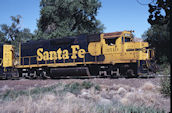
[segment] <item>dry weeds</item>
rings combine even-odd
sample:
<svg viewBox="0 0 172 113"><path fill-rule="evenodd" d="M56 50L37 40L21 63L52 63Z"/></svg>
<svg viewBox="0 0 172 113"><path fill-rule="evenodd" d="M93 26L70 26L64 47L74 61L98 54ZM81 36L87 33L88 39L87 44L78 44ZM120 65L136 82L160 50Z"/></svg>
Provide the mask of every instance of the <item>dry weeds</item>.
<svg viewBox="0 0 172 113"><path fill-rule="evenodd" d="M78 94L72 93L63 89L66 85L67 84L55 85L59 87L54 87L52 89L48 89L48 92L40 92L35 94L23 95L19 96L15 99L6 101L1 98L0 105L0 112L3 113L14 113L18 112L25 113L103 113L111 113L120 112L117 110L123 106L128 106L133 105L131 106L150 107L156 109L161 109L162 99L163 99L161 95L157 90L157 86L150 82L147 82L138 88L130 87L126 85L118 84L119 85L114 84L113 86L104 85L100 85L101 90L100 91L95 89L95 87L91 86L90 88L86 89L82 89L80 93ZM45 86L47 87L51 87L53 86ZM136 108L131 108L134 109Z"/></svg>

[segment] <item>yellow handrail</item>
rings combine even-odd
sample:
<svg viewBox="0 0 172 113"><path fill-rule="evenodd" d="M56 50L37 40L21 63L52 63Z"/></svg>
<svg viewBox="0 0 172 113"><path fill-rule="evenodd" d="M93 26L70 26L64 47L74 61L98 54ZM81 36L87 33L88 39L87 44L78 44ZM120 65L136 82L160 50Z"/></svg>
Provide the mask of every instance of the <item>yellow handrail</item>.
<svg viewBox="0 0 172 113"><path fill-rule="evenodd" d="M20 57L20 63L18 64L22 65L26 65L24 63L25 59L29 59L29 61L28 65L33 65L31 63L32 59L31 61L32 58L36 58L39 56L34 55L36 56L28 56ZM84 55L84 58L82 58L83 60L83 64L86 64L86 56L85 58L86 54L90 53L88 52L87 51ZM98 58L97 60L97 56L92 56L94 57L94 61L97 62ZM73 58L72 63L76 63L76 59L74 59ZM108 55L113 53L106 53L103 55ZM56 60L55 59L52 63L56 64ZM49 64L47 62L49 61L45 60L45 64ZM67 63L64 61L67 59L63 59L63 63ZM37 65L39 65L39 61L35 60L37 61ZM72 55L72 53L68 53L71 55ZM119 54L121 53L117 53L115 54ZM21 61L22 59L22 63Z"/></svg>

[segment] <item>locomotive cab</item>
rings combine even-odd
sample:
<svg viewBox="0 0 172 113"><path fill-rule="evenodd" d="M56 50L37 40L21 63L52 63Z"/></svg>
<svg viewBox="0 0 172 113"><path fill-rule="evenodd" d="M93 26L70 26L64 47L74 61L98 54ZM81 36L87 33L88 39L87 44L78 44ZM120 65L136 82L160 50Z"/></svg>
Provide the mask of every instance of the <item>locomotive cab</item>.
<svg viewBox="0 0 172 113"><path fill-rule="evenodd" d="M134 31L123 31L123 32L105 33L103 36L102 41L103 47L102 45L103 51L102 55L103 53L106 57L107 55L107 60L111 58L108 58L108 54L112 55L116 58L114 60L149 60L153 58L154 56L154 51L150 49L149 48L148 50L149 46L148 42L134 41L134 38L132 32ZM109 57L111 57L110 55ZM113 59L113 56L112 58Z"/></svg>
<svg viewBox="0 0 172 113"><path fill-rule="evenodd" d="M148 68L150 68L151 67L149 62L153 59L154 55L154 50L150 49L149 50L149 46L148 42L139 41L135 41L132 32L134 31L125 31L121 32L107 33L103 34L103 35L101 39L103 51L102 53L105 57L105 60L104 60L107 64L120 65L129 65L126 67L130 67L130 68L123 71L133 70L132 73L141 73L148 72ZM136 72L133 72L134 71Z"/></svg>

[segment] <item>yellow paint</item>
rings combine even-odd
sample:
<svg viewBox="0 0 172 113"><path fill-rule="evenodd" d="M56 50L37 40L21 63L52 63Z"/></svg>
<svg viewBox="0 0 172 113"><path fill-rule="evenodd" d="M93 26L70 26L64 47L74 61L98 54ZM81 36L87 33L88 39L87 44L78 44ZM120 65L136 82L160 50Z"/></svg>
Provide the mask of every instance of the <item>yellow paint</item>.
<svg viewBox="0 0 172 113"><path fill-rule="evenodd" d="M19 65L22 65L20 64L21 62L21 42L19 42L19 58L18 62L19 60Z"/></svg>
<svg viewBox="0 0 172 113"><path fill-rule="evenodd" d="M62 58L62 54L61 56L62 52L61 48L60 47L57 51L58 57L57 55L58 60L61 60Z"/></svg>
<svg viewBox="0 0 172 113"><path fill-rule="evenodd" d="M113 61L111 62L119 63L119 61L130 60L128 61L135 60L149 60L150 58L149 59L148 49L145 48L149 46L150 45L146 42L135 42L133 41L132 32L130 31L124 31L119 35L111 34L110 36L106 35L107 36L101 35L101 41L103 49L103 54L105 57L105 61L103 62L108 62ZM113 44L109 44L107 43L108 41L106 40L114 40L114 42ZM129 39L131 41L126 42L125 43L125 39ZM122 39L123 37L123 41ZM99 49L101 49L100 47ZM131 51L128 51L129 50Z"/></svg>
<svg viewBox="0 0 172 113"><path fill-rule="evenodd" d="M79 64L107 64L126 63L136 63L137 61L144 60L149 60L151 59L149 55L150 54L150 50L145 48L149 46L150 45L146 42L135 42L133 41L132 32L130 31L124 31L119 34L112 33L108 34L104 33L100 34L100 42L90 42L88 45L88 52L83 49L78 45L71 45L71 53L68 52L70 51L66 49L62 50L63 49L59 48L58 47L56 51L46 51L42 48L37 49L37 56L30 56L21 58L21 60L27 59L31 59L33 57L37 58L37 64L29 65L25 65L21 64L16 66L18 68L28 68L46 66L51 67L70 66L76 66ZM7 60L3 59L3 64L4 66L8 67L13 65L12 62L12 51L11 54L7 54ZM95 59L95 61L90 62L86 62L86 58L85 55L86 55L88 54L92 55ZM59 63L53 62L49 64L47 64L48 59L49 60L55 60L53 61L59 60L63 60L63 63ZM97 62L97 58L99 55L103 55L105 57L104 61L101 61ZM78 58L84 59L80 62L78 62L74 61ZM5 53L9 52L9 50L10 46L8 46ZM68 59L69 59L73 60L69 63L70 62L64 62ZM45 64L39 64L40 61L45 61ZM154 51L152 49L152 56L154 55ZM4 65L4 61L6 61L5 65ZM8 60L11 63L7 63ZM124 41L127 40L129 41Z"/></svg>
<svg viewBox="0 0 172 113"><path fill-rule="evenodd" d="M59 60L64 59L62 60L69 59L70 59L69 51L67 49L63 50L62 51L60 47L57 51L44 51L43 48L39 48L38 50L37 48L37 61L42 61L42 60L46 61L51 60L57 60L57 59ZM85 56L86 51L84 49L80 49L79 45L73 45L71 46L72 52L71 59L77 59L77 54L79 58L84 58Z"/></svg>
<svg viewBox="0 0 172 113"><path fill-rule="evenodd" d="M26 68L41 67L45 66L50 67L63 67L66 66L64 67L69 66L76 66L82 64L86 64L84 63L89 64L109 64L113 62L72 62L73 63L57 63L43 64L39 64L25 65L17 65L16 68ZM130 60L126 60L120 61L116 60L118 61L114 61L114 62L123 63L130 63L131 61ZM133 61L132 62L136 62L136 60L131 60Z"/></svg>
<svg viewBox="0 0 172 113"><path fill-rule="evenodd" d="M51 51L49 52L50 56L50 60L57 60L57 56L56 51Z"/></svg>
<svg viewBox="0 0 172 113"><path fill-rule="evenodd" d="M84 58L85 56L86 51L84 49L80 49L78 52L78 57L80 58Z"/></svg>
<svg viewBox="0 0 172 113"><path fill-rule="evenodd" d="M91 42L90 44L89 42L88 48L88 52L93 56L98 56L102 54L101 52L102 46L100 42Z"/></svg>
<svg viewBox="0 0 172 113"><path fill-rule="evenodd" d="M71 58L73 59L77 59L76 53L77 55L77 49L79 49L79 45L74 45L70 47L72 48L72 54Z"/></svg>
<svg viewBox="0 0 172 113"><path fill-rule="evenodd" d="M68 50L63 50L63 53L62 58L65 59L69 59L69 54Z"/></svg>
<svg viewBox="0 0 172 113"><path fill-rule="evenodd" d="M42 61L43 57L43 54L40 52L43 52L43 48L39 48L37 51L37 56L38 54L37 61Z"/></svg>
<svg viewBox="0 0 172 113"><path fill-rule="evenodd" d="M49 60L49 52L47 51L46 50L43 54L43 60L45 61Z"/></svg>
<svg viewBox="0 0 172 113"><path fill-rule="evenodd" d="M13 46L11 45L3 45L3 67L12 67L13 65L14 53Z"/></svg>

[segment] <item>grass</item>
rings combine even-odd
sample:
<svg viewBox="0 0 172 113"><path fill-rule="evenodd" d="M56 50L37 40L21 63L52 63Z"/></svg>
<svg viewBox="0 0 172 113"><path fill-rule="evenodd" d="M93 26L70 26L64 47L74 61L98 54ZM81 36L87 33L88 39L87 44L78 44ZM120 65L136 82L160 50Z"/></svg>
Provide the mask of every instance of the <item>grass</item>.
<svg viewBox="0 0 172 113"><path fill-rule="evenodd" d="M100 101L95 101L87 99L77 97L81 92L82 89L85 89L90 90L88 89L93 88L96 90L101 91L101 87L97 84L95 84L89 81L85 81L80 83L76 82L71 83L67 84L57 84L45 87L36 87L32 89L19 91L9 90L2 94L0 96L1 102L4 103L0 105L0 111L3 111L3 113L20 112L35 112L39 113L46 112L57 112L61 113L65 112L70 113L120 113L164 113L166 112L163 110L157 109L154 107L145 107L144 105L136 106L136 104L125 105L119 102L106 105L102 105L97 103ZM65 94L68 92L75 94L69 98ZM35 96L37 96L36 100Z"/></svg>
<svg viewBox="0 0 172 113"><path fill-rule="evenodd" d="M170 81L171 77L169 76L163 76L162 78L161 76L160 84L160 88L161 86L160 91L164 96L170 96L171 95L171 91L170 86L171 88ZM165 63L160 65L159 64L159 69L160 69L157 73L157 74L166 75L170 75L170 70L171 72L170 68L170 64L169 63Z"/></svg>
<svg viewBox="0 0 172 113"><path fill-rule="evenodd" d="M81 84L84 89L88 89L94 86L95 85L91 82L89 81L85 81Z"/></svg>
<svg viewBox="0 0 172 113"><path fill-rule="evenodd" d="M51 93L49 92L56 93L56 90L55 89L60 86L62 85L60 84L56 84L54 85L53 85L45 87L36 87L32 89L28 90L21 90L17 91L13 90L8 90L4 93L0 94L0 99L5 100L13 100L20 96L32 96L41 94L46 93Z"/></svg>
<svg viewBox="0 0 172 113"><path fill-rule="evenodd" d="M65 91L70 92L76 95L80 94L81 90L83 89L81 85L80 84L76 82L76 83L69 84L65 85L64 90Z"/></svg>
<svg viewBox="0 0 172 113"><path fill-rule="evenodd" d="M159 69L161 69L156 73L159 74L166 75L170 75L170 64L169 63L166 63L159 65Z"/></svg>
<svg viewBox="0 0 172 113"><path fill-rule="evenodd" d="M160 88L161 86L160 91L164 96L170 96L171 94L171 90L170 86L171 88L170 81L171 77L169 76L163 76L162 78L161 76L160 84ZM159 69L160 69L157 73L157 74L166 75L170 75L170 70L171 72L170 68L170 64L169 63L165 63L160 65L159 64Z"/></svg>
<svg viewBox="0 0 172 113"><path fill-rule="evenodd" d="M117 109L117 113L165 113L165 111L164 110L156 109L151 107L137 106L121 106L121 107Z"/></svg>
<svg viewBox="0 0 172 113"><path fill-rule="evenodd" d="M160 92L165 96L170 96L171 94L171 90L170 77L166 76L165 76L161 78L160 83L161 89L160 87Z"/></svg>
<svg viewBox="0 0 172 113"><path fill-rule="evenodd" d="M13 90L8 90L4 93L1 93L0 95L0 99L3 100L15 100L17 97L22 96L33 96L42 94L46 93L50 93L57 94L57 92L56 88L62 85L63 84L56 84L54 85L53 85L45 87L36 87L32 89L28 90L21 90L17 91ZM59 96L60 94L61 96L65 94L65 92L70 92L76 95L80 94L81 90L84 89L88 89L92 87L95 87L96 90L100 90L101 89L99 85L96 85L92 83L89 81L85 81L81 83L76 82L68 84L65 85L63 89L64 90L59 90L58 92Z"/></svg>
<svg viewBox="0 0 172 113"><path fill-rule="evenodd" d="M90 89L91 87L95 87L96 90L101 90L100 86L96 84L91 83L93 82L87 81L85 81L81 83L76 82L65 85L64 90L65 91L71 92L72 93L76 95L79 95L80 94L82 89Z"/></svg>
<svg viewBox="0 0 172 113"><path fill-rule="evenodd" d="M133 105L128 106L130 105L126 106L120 105L116 106L112 105L108 106L97 105L95 106L96 110L96 113L165 113L165 112L164 110L156 109L152 107L137 106L131 106Z"/></svg>
<svg viewBox="0 0 172 113"><path fill-rule="evenodd" d="M101 87L98 85L96 85L94 86L95 90L100 91L101 91Z"/></svg>

